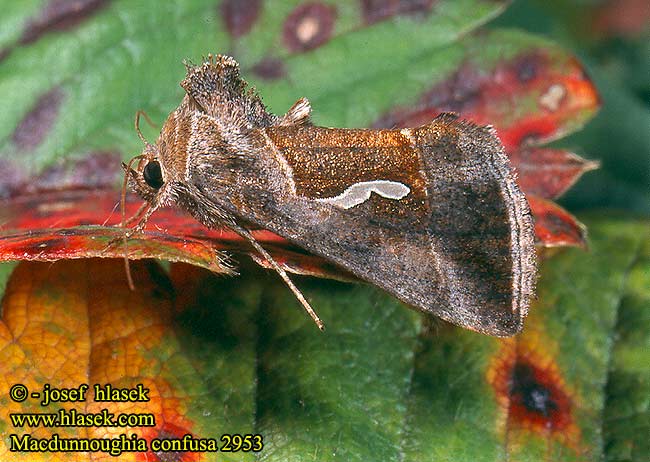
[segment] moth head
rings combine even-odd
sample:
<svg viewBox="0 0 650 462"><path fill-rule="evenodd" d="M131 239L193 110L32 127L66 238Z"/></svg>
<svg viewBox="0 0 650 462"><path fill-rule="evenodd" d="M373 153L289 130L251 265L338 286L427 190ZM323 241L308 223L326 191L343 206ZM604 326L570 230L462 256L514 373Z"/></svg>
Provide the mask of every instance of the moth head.
<svg viewBox="0 0 650 462"><path fill-rule="evenodd" d="M155 201L165 183L163 169L155 146L147 144L141 154L131 159L128 164L121 164L125 172L125 183L144 200L151 203Z"/></svg>
<svg viewBox="0 0 650 462"><path fill-rule="evenodd" d="M123 163L122 167L125 171L124 190L127 185L143 199L152 204L160 201L160 195L162 195L166 181L166 175L159 146L149 143L142 134L139 128L139 116L144 113L138 112L136 116L136 120L135 124L138 135L144 143L145 146L141 154L134 157L127 164Z"/></svg>

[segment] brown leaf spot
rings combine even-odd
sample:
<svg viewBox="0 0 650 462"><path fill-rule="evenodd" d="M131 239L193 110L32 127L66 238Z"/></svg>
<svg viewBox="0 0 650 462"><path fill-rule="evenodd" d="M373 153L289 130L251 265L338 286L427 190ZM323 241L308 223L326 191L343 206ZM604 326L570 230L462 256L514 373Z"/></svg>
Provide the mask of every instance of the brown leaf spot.
<svg viewBox="0 0 650 462"><path fill-rule="evenodd" d="M361 7L364 20L366 24L370 24L384 20L396 15L411 14L429 14L435 0L361 0Z"/></svg>
<svg viewBox="0 0 650 462"><path fill-rule="evenodd" d="M265 80L277 80L286 77L287 73L285 68L284 61L279 58L269 57L265 57L251 68L252 72L257 76Z"/></svg>
<svg viewBox="0 0 650 462"><path fill-rule="evenodd" d="M184 459L182 459L182 453L174 451L169 451L165 452L161 451L156 453L156 459L150 459L159 462L184 462Z"/></svg>
<svg viewBox="0 0 650 462"><path fill-rule="evenodd" d="M37 16L29 20L27 24L20 40L21 44L27 44L35 41L47 32L55 30L67 30L77 25L107 4L109 0L50 0Z"/></svg>
<svg viewBox="0 0 650 462"><path fill-rule="evenodd" d="M243 36L249 32L258 18L261 10L261 0L224 0L220 6L220 11L226 27L230 35L236 38Z"/></svg>
<svg viewBox="0 0 650 462"><path fill-rule="evenodd" d="M6 199L10 197L26 183L27 175L25 171L21 169L13 162L7 159L0 159L0 199Z"/></svg>
<svg viewBox="0 0 650 462"><path fill-rule="evenodd" d="M168 462L191 462L198 461L200 453L196 452L198 448L193 451L163 451L155 452L151 451L145 454L145 461ZM197 438L187 429L170 422L165 422L159 430L147 433L146 439L150 440L154 438L160 440L182 440L188 434L187 438Z"/></svg>
<svg viewBox="0 0 650 462"><path fill-rule="evenodd" d="M567 395L554 384L543 370L537 369L533 365L523 362L516 362L511 371L510 388L509 392L511 401L511 412L521 414L520 419L530 418L541 419L544 426L552 426L558 428L565 428L569 421L568 412L570 408L570 402Z"/></svg>
<svg viewBox="0 0 650 462"><path fill-rule="evenodd" d="M108 151L101 151L90 154L82 159L68 159L66 163L51 167L42 172L27 188L27 192L47 191L67 189L94 189L109 188L115 185L121 174L119 166L121 157L119 153Z"/></svg>
<svg viewBox="0 0 650 462"><path fill-rule="evenodd" d="M64 97L64 94L60 87L55 87L47 93L41 96L33 107L20 122L14 131L12 139L18 149L25 151L32 151L41 143L54 124Z"/></svg>
<svg viewBox="0 0 650 462"><path fill-rule="evenodd" d="M500 422L501 430L513 437L519 432L532 432L544 437L556 439L561 443L576 450L580 447L580 432L573 415L574 405L559 368L552 354L548 340L542 339L538 331L528 330L518 338L504 342L499 352L494 358L487 374L488 381L494 388L497 401L505 414ZM516 444L513 438L506 437L506 441Z"/></svg>
<svg viewBox="0 0 650 462"><path fill-rule="evenodd" d="M469 63L465 63L452 75L447 79L441 82L422 95L415 107L407 108L399 108L384 115L372 125L376 128L413 127L428 123L441 112L453 112L461 114L467 112L471 112L480 102L480 98L485 76L481 75L474 66Z"/></svg>
<svg viewBox="0 0 650 462"><path fill-rule="evenodd" d="M13 51L13 47L7 47L0 49L0 62L1 62L7 58L11 53Z"/></svg>
<svg viewBox="0 0 650 462"><path fill-rule="evenodd" d="M423 93L415 107L407 108L398 108L385 115L375 123L375 127L410 126L415 126L429 122L441 112L454 112L464 115L476 113L484 113L490 109L489 105L492 101L486 99L486 93L490 93L493 98L503 98L505 94L513 94L515 89L510 82L515 81L521 84L528 84L537 78L545 76L547 72L548 58L539 52L532 52L518 56L514 60L502 62L490 72L480 71L475 64L469 61L462 64L457 71L444 80L438 83L429 90Z"/></svg>
<svg viewBox="0 0 650 462"><path fill-rule="evenodd" d="M515 74L520 82L525 83L534 80L539 74L545 63L543 57L535 53L530 54L526 54L514 60L513 67Z"/></svg>
<svg viewBox="0 0 650 462"><path fill-rule="evenodd" d="M33 195L44 192L79 189L89 190L113 188L121 176L121 172L119 167L121 157L119 153L108 151L100 151L89 154L81 159L67 159L62 163L51 166L35 177L28 177L14 165L5 160L0 160L0 198L14 197L22 194Z"/></svg>
<svg viewBox="0 0 650 462"><path fill-rule="evenodd" d="M483 83L484 77L477 72L476 68L468 64L464 64L460 68L451 78L442 82L424 95L423 102L428 106L436 106L442 111L455 112L459 113L471 110L476 104Z"/></svg>
<svg viewBox="0 0 650 462"><path fill-rule="evenodd" d="M285 21L283 29L283 37L286 47L293 52L300 52L310 50L322 45L328 41L332 34L337 14L335 6L314 2L301 4L293 10Z"/></svg>

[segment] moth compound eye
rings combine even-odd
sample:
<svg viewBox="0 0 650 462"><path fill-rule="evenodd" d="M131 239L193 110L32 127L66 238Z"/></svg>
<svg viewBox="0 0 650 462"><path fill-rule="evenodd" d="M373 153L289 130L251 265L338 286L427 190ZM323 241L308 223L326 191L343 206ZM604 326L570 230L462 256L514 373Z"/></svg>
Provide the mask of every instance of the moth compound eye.
<svg viewBox="0 0 650 462"><path fill-rule="evenodd" d="M163 181L161 168L159 162L155 161L150 161L144 168L143 172L143 176L146 183L148 185L152 188L157 190L163 185Z"/></svg>

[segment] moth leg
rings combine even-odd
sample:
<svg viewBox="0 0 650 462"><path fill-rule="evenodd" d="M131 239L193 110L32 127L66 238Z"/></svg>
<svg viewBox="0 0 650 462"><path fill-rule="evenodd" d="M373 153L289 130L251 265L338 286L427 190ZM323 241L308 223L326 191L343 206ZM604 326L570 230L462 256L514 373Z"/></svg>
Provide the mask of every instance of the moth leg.
<svg viewBox="0 0 650 462"><path fill-rule="evenodd" d="M320 330L324 330L324 324L301 292L289 277L286 272L273 258L259 243L248 230L236 225L229 225L235 232L249 241L250 243L259 254L270 263L273 268L279 275L290 289L306 311L314 321Z"/></svg>
<svg viewBox="0 0 650 462"><path fill-rule="evenodd" d="M135 286L133 280L128 257L128 239L134 234L141 234L149 218L158 207L158 204L144 203L145 208L141 207L144 212L137 225L126 232L123 237L124 249L124 256L125 270L127 278L127 282L130 290L135 291Z"/></svg>
<svg viewBox="0 0 650 462"><path fill-rule="evenodd" d="M111 239L108 244L107 247L111 246L125 238L129 238L135 234L141 233L146 225L146 223L153 212L158 207L153 207L149 202L145 202L132 217L125 221L124 225L115 225L124 229L133 223L137 220L138 224L134 227L127 230L122 236ZM144 212L146 214L142 216Z"/></svg>
<svg viewBox="0 0 650 462"><path fill-rule="evenodd" d="M150 217L158 208L158 204L145 203L138 211L129 221L132 222L136 220L138 216L142 215L138 221L137 225L129 229L125 234L125 238L128 238L135 234L139 234L143 232L144 228Z"/></svg>
<svg viewBox="0 0 650 462"><path fill-rule="evenodd" d="M135 291L135 287L132 276L128 256L128 239L135 234L143 233L142 232L149 218L158 207L158 204L152 204L145 202L139 209L134 216L129 219L125 224L135 221L141 215L137 225L130 229L126 230L122 236L111 239L107 245L107 248L109 248L118 242L123 241L125 271L129 288Z"/></svg>
<svg viewBox="0 0 650 462"><path fill-rule="evenodd" d="M144 202L135 213L134 215L127 219L124 223L125 226L129 226L133 224L135 222L139 220L139 218L150 205L148 202Z"/></svg>

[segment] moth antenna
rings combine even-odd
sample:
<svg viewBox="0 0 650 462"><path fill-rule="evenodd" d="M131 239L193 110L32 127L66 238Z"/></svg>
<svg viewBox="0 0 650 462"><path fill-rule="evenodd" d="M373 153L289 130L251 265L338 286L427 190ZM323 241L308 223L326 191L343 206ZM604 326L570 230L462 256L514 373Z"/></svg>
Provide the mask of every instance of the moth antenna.
<svg viewBox="0 0 650 462"><path fill-rule="evenodd" d="M249 241L250 243L260 255L270 263L273 268L280 276L316 324L322 332L324 329L324 324L301 292L289 277L286 272L273 258L259 243L248 230L237 226L231 227L235 232Z"/></svg>
<svg viewBox="0 0 650 462"><path fill-rule="evenodd" d="M126 229L126 192L128 184L128 180L131 170L131 168L134 162L143 158L143 155L139 155L132 158L127 164L123 164L125 171L121 192L120 204L121 216L121 229ZM123 237L124 249L124 259L127 282L130 290L135 291L135 287L130 269L130 265L128 257L128 234L125 230ZM136 114L136 128L141 138L144 139L139 131L139 118Z"/></svg>
<svg viewBox="0 0 650 462"><path fill-rule="evenodd" d="M135 117L135 129L139 137L145 145L149 146L150 144L144 137L141 132L139 125L140 125L140 116L144 116L144 117L147 122L151 127L156 128L155 124L151 120L144 110L137 110Z"/></svg>

